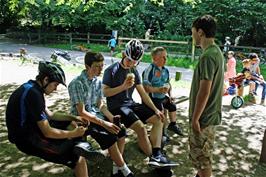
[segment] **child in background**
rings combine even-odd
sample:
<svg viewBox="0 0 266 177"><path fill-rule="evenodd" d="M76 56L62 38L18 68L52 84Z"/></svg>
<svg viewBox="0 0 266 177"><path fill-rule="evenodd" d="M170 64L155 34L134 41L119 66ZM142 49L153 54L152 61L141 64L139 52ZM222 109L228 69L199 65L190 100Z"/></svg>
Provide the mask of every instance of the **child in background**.
<svg viewBox="0 0 266 177"><path fill-rule="evenodd" d="M108 42L108 46L110 49L110 53L112 64L113 62L113 54L115 50L116 44L116 40L114 36L111 36L111 38Z"/></svg>
<svg viewBox="0 0 266 177"><path fill-rule="evenodd" d="M243 70L242 70L241 74L245 75L245 79L243 81L242 88L239 89L243 89L244 84L245 85L249 85L249 94L251 99L250 100L251 102L256 103L255 96L254 98L255 86L255 82L252 80L250 79L252 78L251 75L250 66L251 68L251 60L249 59L244 59L242 62L243 66Z"/></svg>
<svg viewBox="0 0 266 177"><path fill-rule="evenodd" d="M228 54L228 60L226 65L227 69L224 76L224 80L227 81L228 81L229 78L232 78L236 76L236 61L234 57L234 53L233 51L229 51Z"/></svg>

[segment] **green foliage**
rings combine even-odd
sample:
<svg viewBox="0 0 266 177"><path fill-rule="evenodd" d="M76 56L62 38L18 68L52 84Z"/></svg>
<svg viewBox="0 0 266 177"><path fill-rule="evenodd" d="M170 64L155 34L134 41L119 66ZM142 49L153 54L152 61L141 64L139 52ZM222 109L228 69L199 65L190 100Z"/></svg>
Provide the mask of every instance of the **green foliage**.
<svg viewBox="0 0 266 177"><path fill-rule="evenodd" d="M4 10L1 15L5 21L18 21L19 25L8 24L7 27L19 27L25 29L33 29L45 31L69 31L106 33L111 30L118 30L120 36L143 38L146 30L150 28L155 39L170 39L177 40L182 39L186 40L191 34L191 23L195 18L204 14L211 14L217 19L218 25L217 39L223 44L225 36L230 36L233 41L237 36L241 36L240 45L266 46L266 5L265 0L104 0L100 1L92 0L85 1L81 0L25 0L2 0L1 3ZM9 18L9 14L15 15L16 19ZM4 12L8 12L6 16Z"/></svg>

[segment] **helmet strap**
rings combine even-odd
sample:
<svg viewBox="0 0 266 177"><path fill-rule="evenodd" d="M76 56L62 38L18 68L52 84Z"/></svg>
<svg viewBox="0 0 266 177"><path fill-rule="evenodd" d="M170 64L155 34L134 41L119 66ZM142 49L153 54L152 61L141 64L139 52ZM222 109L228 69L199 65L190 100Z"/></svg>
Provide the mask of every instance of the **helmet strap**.
<svg viewBox="0 0 266 177"><path fill-rule="evenodd" d="M49 77L48 76L48 81L44 86L44 80L41 81L42 87L41 88L43 91L44 92L46 88L49 84L51 82Z"/></svg>

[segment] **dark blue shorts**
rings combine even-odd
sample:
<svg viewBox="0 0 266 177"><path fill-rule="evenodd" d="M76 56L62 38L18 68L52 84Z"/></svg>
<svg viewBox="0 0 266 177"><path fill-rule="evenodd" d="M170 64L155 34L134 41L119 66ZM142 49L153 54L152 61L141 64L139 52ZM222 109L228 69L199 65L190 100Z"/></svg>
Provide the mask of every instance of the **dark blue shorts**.
<svg viewBox="0 0 266 177"><path fill-rule="evenodd" d="M139 120L140 120L144 123L146 123L147 119L148 119L154 115L155 115L154 111L144 104L134 103L122 105L120 107L109 111L114 115L121 115L121 123L123 123L124 124L126 128L128 128L135 122Z"/></svg>
<svg viewBox="0 0 266 177"><path fill-rule="evenodd" d="M86 135L90 135L93 139L95 139L100 146L103 150L107 149L113 145L119 139L126 136L126 130L123 128L121 128L120 132L116 135L111 133L103 127L91 122L89 126L87 132L86 130Z"/></svg>
<svg viewBox="0 0 266 177"><path fill-rule="evenodd" d="M158 109L162 111L163 109L167 109L169 112L173 112L176 111L176 106L175 104L170 102L170 99L167 95L166 97L161 99L157 98L151 98L154 104Z"/></svg>

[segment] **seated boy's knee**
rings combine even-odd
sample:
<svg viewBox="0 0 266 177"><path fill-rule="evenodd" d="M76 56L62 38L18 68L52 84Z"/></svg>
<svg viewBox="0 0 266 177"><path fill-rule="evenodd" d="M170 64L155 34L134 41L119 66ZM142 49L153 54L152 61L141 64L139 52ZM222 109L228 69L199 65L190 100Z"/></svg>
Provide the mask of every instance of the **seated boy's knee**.
<svg viewBox="0 0 266 177"><path fill-rule="evenodd" d="M147 130L146 132L146 128L145 125L141 122L136 122L136 125L134 125L133 129L137 134L141 134L142 135L146 134Z"/></svg>

